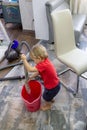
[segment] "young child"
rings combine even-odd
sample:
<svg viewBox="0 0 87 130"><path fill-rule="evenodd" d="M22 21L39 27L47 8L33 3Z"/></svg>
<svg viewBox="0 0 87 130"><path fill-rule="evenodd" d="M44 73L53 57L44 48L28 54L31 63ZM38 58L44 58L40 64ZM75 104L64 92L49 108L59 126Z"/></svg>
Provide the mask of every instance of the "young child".
<svg viewBox="0 0 87 130"><path fill-rule="evenodd" d="M46 48L40 44L37 44L33 46L30 52L30 56L33 61L34 61L35 65L35 66L30 65L27 61L26 58L27 57L23 54L22 53L21 58L25 67L27 71L32 72L36 72L32 74L31 79L36 77L36 76L40 75L44 83L44 87L43 98L45 101L45 103L42 107L41 105L41 110L46 110L50 109L53 101L54 101L53 99L58 93L60 89L60 82L56 72L55 68L51 62L48 57L48 54Z"/></svg>

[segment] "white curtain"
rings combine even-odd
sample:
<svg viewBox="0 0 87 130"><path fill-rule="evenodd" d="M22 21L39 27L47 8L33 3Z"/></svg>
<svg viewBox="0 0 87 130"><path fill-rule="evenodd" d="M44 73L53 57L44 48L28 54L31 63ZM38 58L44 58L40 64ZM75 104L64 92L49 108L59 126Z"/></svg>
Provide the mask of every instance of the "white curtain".
<svg viewBox="0 0 87 130"><path fill-rule="evenodd" d="M78 14L76 13L83 14L87 14L87 0L70 0L70 8L73 14Z"/></svg>

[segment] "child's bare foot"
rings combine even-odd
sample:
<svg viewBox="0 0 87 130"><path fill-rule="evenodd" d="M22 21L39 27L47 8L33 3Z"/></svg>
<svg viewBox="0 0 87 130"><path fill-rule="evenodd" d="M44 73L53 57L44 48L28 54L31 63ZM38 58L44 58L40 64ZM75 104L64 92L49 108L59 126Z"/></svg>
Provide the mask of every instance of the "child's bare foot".
<svg viewBox="0 0 87 130"><path fill-rule="evenodd" d="M43 105L45 106L41 106L40 109L44 111L51 109L51 105Z"/></svg>

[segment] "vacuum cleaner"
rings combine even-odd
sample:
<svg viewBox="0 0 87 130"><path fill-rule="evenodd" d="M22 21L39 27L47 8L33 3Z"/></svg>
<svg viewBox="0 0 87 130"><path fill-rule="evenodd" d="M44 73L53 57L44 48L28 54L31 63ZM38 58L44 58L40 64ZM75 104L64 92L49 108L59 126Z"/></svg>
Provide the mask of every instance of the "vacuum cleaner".
<svg viewBox="0 0 87 130"><path fill-rule="evenodd" d="M23 45L27 45L26 46L29 52L30 50L29 44L25 41L22 41L20 44L17 40L13 40L9 45L8 48L5 53L5 58L10 62L11 62L19 58L21 53L22 47Z"/></svg>
<svg viewBox="0 0 87 130"><path fill-rule="evenodd" d="M5 58L10 62L17 60L20 56L23 45L25 45L27 48L29 53L30 49L30 47L28 43L26 41L22 41L20 44L17 40L13 40L9 45L8 48L5 53L4 58ZM10 77L0 78L0 81L10 80L23 79L26 77L24 76L13 76L15 77ZM8 65L7 65L3 67L0 68L0 70L2 70L12 67L23 64L23 62L21 61L16 63ZM27 59L28 61L31 60L29 57Z"/></svg>

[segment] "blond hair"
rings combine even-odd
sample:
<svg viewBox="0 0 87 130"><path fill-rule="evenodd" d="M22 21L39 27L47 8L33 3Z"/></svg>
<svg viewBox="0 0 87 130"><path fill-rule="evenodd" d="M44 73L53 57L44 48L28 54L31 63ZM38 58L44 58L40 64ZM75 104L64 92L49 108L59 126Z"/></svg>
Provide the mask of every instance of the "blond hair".
<svg viewBox="0 0 87 130"><path fill-rule="evenodd" d="M39 58L40 57L42 59L46 59L48 56L47 50L46 49L43 45L39 44L37 44L33 46L30 51L30 57L33 58Z"/></svg>

